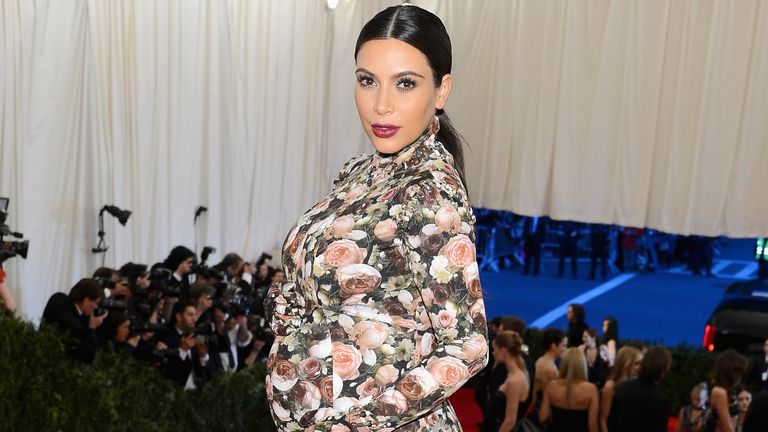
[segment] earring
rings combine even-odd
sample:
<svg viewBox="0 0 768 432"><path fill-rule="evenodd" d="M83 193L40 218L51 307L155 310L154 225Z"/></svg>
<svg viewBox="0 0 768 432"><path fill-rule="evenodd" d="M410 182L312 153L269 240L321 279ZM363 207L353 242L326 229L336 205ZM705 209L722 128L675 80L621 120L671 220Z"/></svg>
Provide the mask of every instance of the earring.
<svg viewBox="0 0 768 432"><path fill-rule="evenodd" d="M440 129L440 123L439 119L437 115L435 115L429 125L429 130L430 134L435 135Z"/></svg>

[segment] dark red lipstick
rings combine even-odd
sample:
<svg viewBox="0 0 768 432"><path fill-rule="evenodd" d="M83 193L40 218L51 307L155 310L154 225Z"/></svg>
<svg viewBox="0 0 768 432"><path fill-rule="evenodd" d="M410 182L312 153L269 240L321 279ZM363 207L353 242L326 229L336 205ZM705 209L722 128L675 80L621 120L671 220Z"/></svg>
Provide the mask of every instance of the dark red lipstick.
<svg viewBox="0 0 768 432"><path fill-rule="evenodd" d="M400 127L394 125L386 124L381 124L375 123L377 124L372 124L372 130L375 135L380 138L389 138L395 135L399 131Z"/></svg>

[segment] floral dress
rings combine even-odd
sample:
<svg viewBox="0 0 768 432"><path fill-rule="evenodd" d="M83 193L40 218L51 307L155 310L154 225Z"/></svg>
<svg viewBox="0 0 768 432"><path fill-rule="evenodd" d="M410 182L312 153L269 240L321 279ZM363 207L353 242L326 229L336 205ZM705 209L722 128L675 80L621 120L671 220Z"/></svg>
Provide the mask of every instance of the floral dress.
<svg viewBox="0 0 768 432"><path fill-rule="evenodd" d="M330 194L304 214L287 235L282 256L287 283L272 286L265 302L266 314L276 338L268 359L266 389L273 418L280 431L461 431L460 424L447 398L488 363L487 325L474 245L473 214L452 157L428 130L421 137L394 155L364 155L353 158L342 169Z"/></svg>

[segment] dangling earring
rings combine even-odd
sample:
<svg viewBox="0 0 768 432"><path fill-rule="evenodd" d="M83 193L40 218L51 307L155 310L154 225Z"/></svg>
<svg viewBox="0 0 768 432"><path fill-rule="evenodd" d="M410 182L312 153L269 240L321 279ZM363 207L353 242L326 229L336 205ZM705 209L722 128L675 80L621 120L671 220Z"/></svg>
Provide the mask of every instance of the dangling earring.
<svg viewBox="0 0 768 432"><path fill-rule="evenodd" d="M440 129L440 125L439 116L435 115L429 125L429 131L431 135L433 135L437 134Z"/></svg>

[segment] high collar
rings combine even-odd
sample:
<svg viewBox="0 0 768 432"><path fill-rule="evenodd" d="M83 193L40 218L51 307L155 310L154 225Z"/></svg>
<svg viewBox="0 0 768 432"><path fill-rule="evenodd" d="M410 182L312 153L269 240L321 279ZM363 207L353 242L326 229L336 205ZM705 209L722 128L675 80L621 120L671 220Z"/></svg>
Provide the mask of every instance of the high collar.
<svg viewBox="0 0 768 432"><path fill-rule="evenodd" d="M435 136L428 127L415 141L405 146L395 153L387 154L378 152L374 153L373 160L374 165L382 166L386 166L391 164L397 167L404 167L416 165L426 160L431 152L430 148L435 140Z"/></svg>

